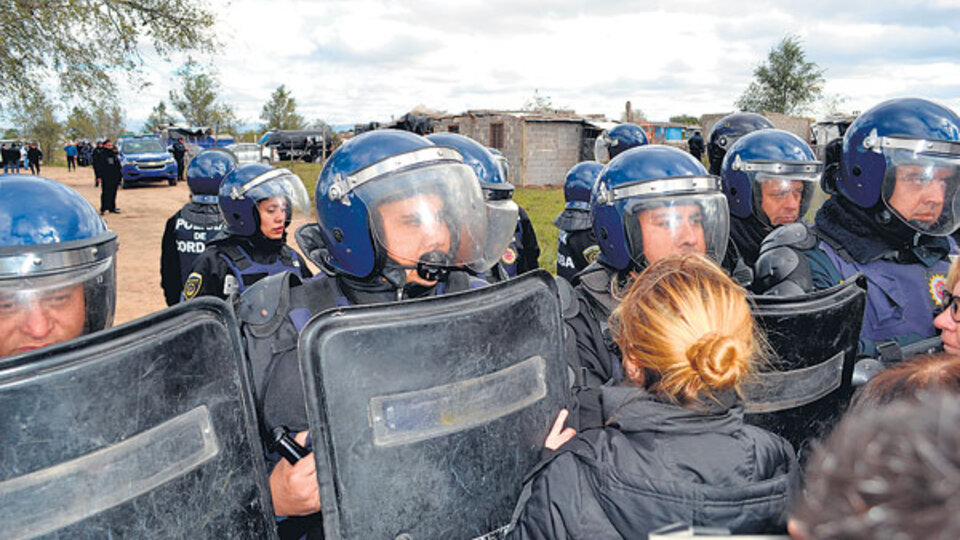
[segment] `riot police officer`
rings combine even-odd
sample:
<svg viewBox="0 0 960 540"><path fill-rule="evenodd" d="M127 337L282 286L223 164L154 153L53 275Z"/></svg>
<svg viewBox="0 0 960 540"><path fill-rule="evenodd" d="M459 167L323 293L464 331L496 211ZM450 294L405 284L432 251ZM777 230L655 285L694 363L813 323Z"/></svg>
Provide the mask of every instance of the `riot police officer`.
<svg viewBox="0 0 960 540"><path fill-rule="evenodd" d="M228 149L212 148L203 151L191 161L187 169L187 181L191 194L191 200L167 220L162 240L160 269L162 289L168 306L176 304L181 298L182 287L197 258L204 252L207 242L214 239L223 228L224 222L218 206L219 187L224 177L237 167L236 157Z"/></svg>
<svg viewBox="0 0 960 540"><path fill-rule="evenodd" d="M601 164L606 164L616 156L630 149L648 144L649 140L644 130L635 124L623 123L602 132L594 142L594 159Z"/></svg>
<svg viewBox="0 0 960 540"><path fill-rule="evenodd" d="M536 233L528 214L524 208L518 205L518 216L513 238L507 246L500 260L497 265L496 272L487 272L487 278L496 281L503 279L503 273L507 278L513 277L538 268L539 264L540 248ZM488 147L487 149L494 157L499 165L502 181L513 188L510 182L510 168L508 159L496 148ZM497 183L496 179L491 181Z"/></svg>
<svg viewBox="0 0 960 540"><path fill-rule="evenodd" d="M712 127L708 137L707 150L710 167L710 174L719 176L725 155L740 137L757 130L774 128L773 124L766 118L761 115L754 113L738 112L726 116L717 121Z"/></svg>
<svg viewBox="0 0 960 540"><path fill-rule="evenodd" d="M758 256L761 242L774 228L801 220L809 207L822 171L822 163L818 161L809 145L794 134L779 129L764 129L747 134L731 146L724 159L721 171L723 189L728 199L731 215L731 239L748 266L753 267Z"/></svg>
<svg viewBox="0 0 960 540"><path fill-rule="evenodd" d="M638 271L667 256L685 253L706 254L715 261L723 261L728 242L729 212L726 199L721 192L718 179L708 175L702 164L686 152L666 146L648 145L625 152L613 159L602 171L591 193L590 207L592 230L599 241L600 253L596 262L581 272L574 294L564 314L568 328L568 359L576 372L579 387L597 387L611 380L622 381L621 362L607 323L608 318Z"/></svg>
<svg viewBox="0 0 960 540"><path fill-rule="evenodd" d="M524 241L524 231L533 229L524 211L524 218L520 219L520 208L513 199L514 186L506 180L502 163L489 149L466 136L452 133L436 133L425 137L438 146L450 147L459 151L465 163L471 167L479 181L487 208L488 222L485 260L493 264L491 268L483 269L485 279L489 282L497 282L516 276L520 268L526 271L537 267L539 250L534 233L532 241ZM536 249L536 253L532 255L519 247L531 244ZM533 261L532 266L527 260L532 257Z"/></svg>
<svg viewBox="0 0 960 540"><path fill-rule="evenodd" d="M908 344L934 335L933 314L942 306L950 255L956 252L956 244L949 235L960 225L960 167L960 118L953 111L925 99L904 98L885 101L859 116L846 132L838 162L827 162L822 179L825 190L835 194L818 211L812 232L800 223L776 229L763 243L757 265L758 286L771 294L788 295L832 287L861 272L868 281L867 305L860 334L860 354L874 356L885 347Z"/></svg>
<svg viewBox="0 0 960 540"><path fill-rule="evenodd" d="M700 131L698 130L687 140L689 152L698 160L702 160L702 156L704 149L704 141Z"/></svg>
<svg viewBox="0 0 960 540"><path fill-rule="evenodd" d="M603 167L595 161L577 163L568 172L565 178L564 187L565 209L554 219L554 225L559 229L557 255L557 275L575 284L575 275L594 262L599 254L599 247L591 227L590 214L590 193Z"/></svg>
<svg viewBox="0 0 960 540"><path fill-rule="evenodd" d="M327 266L332 272L304 282L292 273L273 275L247 290L239 299L237 310L250 359L263 431L271 433L280 426L300 433L308 427L296 348L298 332L312 315L337 306L382 303L468 290L485 284L471 275L492 266L487 249L488 208L475 173L456 149L436 145L422 136L395 130L378 130L362 134L345 143L330 156L318 179L315 198L317 220L316 227L329 258ZM319 501L312 455L293 464L280 460L273 467L269 482L277 515L308 517L284 520L280 532L294 536L319 528Z"/></svg>
<svg viewBox="0 0 960 540"><path fill-rule="evenodd" d="M276 169L268 165L256 163L245 165L235 169L225 176L219 188L218 204L226 225L224 234L208 242L205 250L195 262L183 286L183 299L189 300L202 295L210 295L224 298L234 293L241 293L248 287L266 276L288 270L303 278L313 275L298 253L286 245L287 228L296 212L306 212L310 203L301 179L287 169Z"/></svg>
<svg viewBox="0 0 960 540"><path fill-rule="evenodd" d="M40 177L21 175L0 176L0 224L0 233L0 357L22 353L100 330L112 324L115 306L116 280L115 274L117 241L115 232L109 231L92 206L76 191L55 181Z"/></svg>

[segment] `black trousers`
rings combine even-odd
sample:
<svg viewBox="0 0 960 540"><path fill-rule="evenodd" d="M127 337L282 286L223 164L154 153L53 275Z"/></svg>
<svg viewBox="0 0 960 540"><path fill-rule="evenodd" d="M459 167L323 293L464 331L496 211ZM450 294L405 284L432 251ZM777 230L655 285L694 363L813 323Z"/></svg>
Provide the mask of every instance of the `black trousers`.
<svg viewBox="0 0 960 540"><path fill-rule="evenodd" d="M67 159L68 171L72 170L76 170L76 157L74 156L69 156L68 154Z"/></svg>
<svg viewBox="0 0 960 540"><path fill-rule="evenodd" d="M38 162L31 161L29 165L32 174L35 175L39 175L40 173L40 163Z"/></svg>
<svg viewBox="0 0 960 540"><path fill-rule="evenodd" d="M183 156L178 158L175 158L177 163L178 171L178 181L183 181L185 173L184 164L184 160Z"/></svg>
<svg viewBox="0 0 960 540"><path fill-rule="evenodd" d="M100 212L111 211L116 210L116 195L120 182L120 178L103 177L102 180Z"/></svg>

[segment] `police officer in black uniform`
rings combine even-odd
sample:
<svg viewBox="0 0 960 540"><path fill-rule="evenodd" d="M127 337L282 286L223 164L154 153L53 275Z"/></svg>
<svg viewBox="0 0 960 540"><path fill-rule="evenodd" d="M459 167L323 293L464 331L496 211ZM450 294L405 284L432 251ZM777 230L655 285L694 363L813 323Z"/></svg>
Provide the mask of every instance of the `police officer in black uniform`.
<svg viewBox="0 0 960 540"><path fill-rule="evenodd" d="M557 280L564 306L564 317L567 328L567 358L575 374L579 396L581 429L599 423L599 404L592 401L598 394L590 392L611 381L615 383L623 380L621 356L609 328L608 319L632 283L634 276L648 266L668 256L688 253L704 254L716 261L722 261L728 245L729 211L717 177L709 176L703 165L686 152L667 146L647 145L621 153L602 170L591 196L591 224L600 246L598 260L580 273L574 290L563 280Z"/></svg>
<svg viewBox="0 0 960 540"><path fill-rule="evenodd" d="M690 152L698 161L702 160L702 156L704 149L704 141L700 131L695 131L693 135L688 140L688 148Z"/></svg>
<svg viewBox="0 0 960 540"><path fill-rule="evenodd" d="M487 209L488 220L487 229L487 255L483 258L493 265L489 268L483 268L483 278L490 283L501 282L538 267L539 247L529 218L513 199L514 187L507 179L509 168L502 155L463 135L443 132L425 136L434 144L453 148L460 152L465 164L471 167L480 183Z"/></svg>
<svg viewBox="0 0 960 540"><path fill-rule="evenodd" d="M177 181L184 181L185 163L184 159L187 152L187 149L184 143L184 140L181 136L172 146L172 153L176 161L178 174Z"/></svg>
<svg viewBox="0 0 960 540"><path fill-rule="evenodd" d="M590 214L590 193L603 166L596 161L585 161L577 164L568 171L564 184L565 209L554 219L554 225L559 229L557 255L557 275L575 285L575 275L597 260L599 246L591 227Z"/></svg>
<svg viewBox="0 0 960 540"><path fill-rule="evenodd" d="M290 273L277 274L260 281L241 296L236 309L254 373L255 393L263 431L270 437L279 429L300 433L296 440L305 443L308 426L297 354L298 333L312 315L334 307L391 302L468 290L486 283L471 275L491 266L486 243L488 228L487 207L476 175L455 148L438 146L420 135L394 130L376 130L359 135L341 146L326 163L317 182L315 231L301 236L320 235L329 272L305 282ZM268 457L272 467L270 482L275 511L281 516L291 516L280 522L281 538L321 537L320 503L312 454L292 464L278 456Z"/></svg>
<svg viewBox="0 0 960 540"><path fill-rule="evenodd" d="M225 149L215 148L203 151L192 160L187 171L187 182L191 192L191 200L167 220L161 246L161 284L168 307L180 301L183 284L198 257L204 252L207 242L215 238L223 228L224 222L218 204L219 187L224 177L237 167L237 160L233 153Z"/></svg>
<svg viewBox="0 0 960 540"><path fill-rule="evenodd" d="M122 176L118 153L111 140L106 139L98 154L97 152L94 157L94 167L97 185L102 183L100 214L110 212L115 214L120 213L120 209L116 207L116 198L117 190L122 180Z"/></svg>
<svg viewBox="0 0 960 540"><path fill-rule="evenodd" d="M310 203L301 179L287 169L276 169L268 165L256 163L242 166L228 173L220 185L218 203L226 224L225 233L208 242L204 251L195 262L184 284L183 299L189 300L199 296L208 295L225 298L234 293L238 294L264 277L285 271L290 271L301 277L311 277L312 273L297 252L286 245L286 232L295 212L306 212Z"/></svg>

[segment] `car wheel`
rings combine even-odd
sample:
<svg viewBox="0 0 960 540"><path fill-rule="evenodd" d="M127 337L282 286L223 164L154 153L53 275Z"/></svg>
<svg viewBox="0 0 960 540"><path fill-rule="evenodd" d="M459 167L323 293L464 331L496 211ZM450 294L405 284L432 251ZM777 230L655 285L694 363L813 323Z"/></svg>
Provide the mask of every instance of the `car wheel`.
<svg viewBox="0 0 960 540"><path fill-rule="evenodd" d="M172 178L168 179L168 184L171 186L176 186L177 184L177 178L173 177L175 178Z"/></svg>
<svg viewBox="0 0 960 540"><path fill-rule="evenodd" d="M123 189L128 189L130 185L129 182L125 181L122 181L120 186L122 190Z"/></svg>

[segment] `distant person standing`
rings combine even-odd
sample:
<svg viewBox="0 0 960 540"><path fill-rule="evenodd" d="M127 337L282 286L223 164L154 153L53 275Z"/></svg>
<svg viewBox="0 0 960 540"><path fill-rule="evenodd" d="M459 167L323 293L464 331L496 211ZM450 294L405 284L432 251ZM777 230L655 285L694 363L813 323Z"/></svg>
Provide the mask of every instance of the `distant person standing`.
<svg viewBox="0 0 960 540"><path fill-rule="evenodd" d="M178 170L177 174L178 176L178 182L184 181L185 169L184 158L187 152L187 149L184 143L184 138L180 137L173 145L172 152L177 164Z"/></svg>
<svg viewBox="0 0 960 540"><path fill-rule="evenodd" d="M30 171L34 175L39 175L41 162L43 155L42 151L38 147L36 143L31 143L30 147L27 151L27 158L29 162Z"/></svg>
<svg viewBox="0 0 960 540"><path fill-rule="evenodd" d="M103 141L99 140L96 143L96 147L92 150L91 155L91 164L93 167L95 179L95 187L99 187L100 183L101 175L99 171L98 164L100 159L99 157L103 150Z"/></svg>
<svg viewBox="0 0 960 540"><path fill-rule="evenodd" d="M67 145L64 148L65 153L67 161L68 171L74 170L75 172L77 165L77 160L78 150L76 145L73 141L69 141Z"/></svg>
<svg viewBox="0 0 960 540"><path fill-rule="evenodd" d="M100 214L102 215L106 212L117 214L121 212L116 206L116 193L122 178L118 153L109 138L104 141L102 149L94 157L94 169L97 176L97 183L102 183Z"/></svg>
<svg viewBox="0 0 960 540"><path fill-rule="evenodd" d="M704 141L701 135L700 131L695 131L688 141L688 147L690 152L698 161L702 161L702 156L704 149Z"/></svg>
<svg viewBox="0 0 960 540"><path fill-rule="evenodd" d="M0 152L0 158L2 158L4 173L8 175L16 162L17 166L17 172L19 172L18 162L19 160L19 151L14 159L10 145L4 143Z"/></svg>

